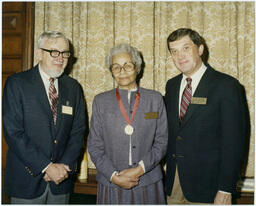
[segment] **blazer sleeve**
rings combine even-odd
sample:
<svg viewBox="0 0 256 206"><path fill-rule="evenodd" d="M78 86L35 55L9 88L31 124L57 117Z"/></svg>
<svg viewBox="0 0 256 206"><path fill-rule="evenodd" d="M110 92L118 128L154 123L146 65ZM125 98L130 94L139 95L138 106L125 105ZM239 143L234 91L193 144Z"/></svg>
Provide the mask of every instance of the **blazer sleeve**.
<svg viewBox="0 0 256 206"><path fill-rule="evenodd" d="M222 133L221 141L221 160L219 180L219 190L224 191L231 192L235 192L237 180L239 173L242 159L243 155L243 151L246 132L245 125L245 110L244 101L242 93L242 87L238 81L235 80L225 87L227 91L225 93L225 97L223 97L223 101L221 103L221 120L220 118L221 126L221 135Z"/></svg>
<svg viewBox="0 0 256 206"><path fill-rule="evenodd" d="M158 108L159 117L157 120L157 124L155 133L155 137L151 149L142 159L145 167L145 172L149 172L150 171L159 164L160 161L162 160L166 153L167 148L168 136L168 131L167 118L165 105L162 96L159 95L159 110Z"/></svg>
<svg viewBox="0 0 256 206"><path fill-rule="evenodd" d="M35 145L26 134L24 127L24 119L22 94L23 94L21 83L22 79L21 80L15 77L9 77L6 82L3 95L3 105L2 109L3 115L3 126L5 139L8 145L10 151L14 153L24 165L24 167L28 167L32 171L35 176L41 173L44 168L50 163L50 159L48 159L40 149L40 148Z"/></svg>
<svg viewBox="0 0 256 206"><path fill-rule="evenodd" d="M76 171L77 167L77 160L80 154L83 143L85 136L86 123L85 114L85 102L83 93L80 84L76 84L79 85L73 90L76 94L76 105L74 111L74 118L68 142L64 153L62 157L59 162L62 163L69 165L70 169L74 172Z"/></svg>
<svg viewBox="0 0 256 206"><path fill-rule="evenodd" d="M103 174L107 180L111 180L110 179L113 173L116 169L113 165L112 161L109 159L105 153L105 146L103 138L103 131L102 124L103 126L102 117L99 109L98 102L97 95L93 101L91 122L89 135L88 142L88 149L90 156L98 171L99 172Z"/></svg>

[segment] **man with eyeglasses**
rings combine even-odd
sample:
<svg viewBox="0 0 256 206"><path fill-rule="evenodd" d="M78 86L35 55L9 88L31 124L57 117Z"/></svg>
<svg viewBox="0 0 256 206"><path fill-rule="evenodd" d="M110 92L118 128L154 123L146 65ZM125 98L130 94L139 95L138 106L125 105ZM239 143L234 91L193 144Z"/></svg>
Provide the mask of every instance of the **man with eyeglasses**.
<svg viewBox="0 0 256 206"><path fill-rule="evenodd" d="M4 135L9 148L7 156L7 162L5 172L5 185L4 187L6 194L10 196L12 204L69 204L69 197L74 185L73 178L76 171L77 159L80 153L86 128L85 109L84 98L81 86L77 81L63 73L70 56L69 45L69 41L62 33L54 31L41 33L37 43L36 56L40 64L27 71L15 74L8 78L5 85L3 97L3 117Z"/></svg>

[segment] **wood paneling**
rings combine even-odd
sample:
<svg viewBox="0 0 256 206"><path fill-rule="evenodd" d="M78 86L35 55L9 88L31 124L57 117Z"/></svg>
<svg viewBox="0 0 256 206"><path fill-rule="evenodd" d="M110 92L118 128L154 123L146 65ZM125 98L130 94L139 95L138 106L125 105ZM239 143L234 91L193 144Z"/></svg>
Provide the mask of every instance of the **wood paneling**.
<svg viewBox="0 0 256 206"><path fill-rule="evenodd" d="M8 33L14 32L12 33L22 32L23 25L22 24L22 17L21 13L8 13L4 14L4 15L2 19L2 28L6 33L8 30Z"/></svg>
<svg viewBox="0 0 256 206"><path fill-rule="evenodd" d="M23 10L24 8L24 3L12 2L14 3L7 2L3 2L2 6L2 10L4 13L13 12L19 12Z"/></svg>
<svg viewBox="0 0 256 206"><path fill-rule="evenodd" d="M19 58L4 58L6 59L2 59L2 71L3 73L8 75L11 74L15 73L18 69L18 71L22 71L22 60Z"/></svg>
<svg viewBox="0 0 256 206"><path fill-rule="evenodd" d="M20 35L16 35L4 34L3 33L2 50L3 59L8 58L14 56L20 58L22 61L22 53L23 49L22 44L23 37Z"/></svg>
<svg viewBox="0 0 256 206"><path fill-rule="evenodd" d="M34 2L3 2L2 5L2 89L4 87L5 82L9 75L26 70L32 67L33 63L33 53L34 31ZM5 195L3 190L4 186L4 180L3 176L6 163L6 155L8 147L2 134L2 203L9 203L9 198Z"/></svg>

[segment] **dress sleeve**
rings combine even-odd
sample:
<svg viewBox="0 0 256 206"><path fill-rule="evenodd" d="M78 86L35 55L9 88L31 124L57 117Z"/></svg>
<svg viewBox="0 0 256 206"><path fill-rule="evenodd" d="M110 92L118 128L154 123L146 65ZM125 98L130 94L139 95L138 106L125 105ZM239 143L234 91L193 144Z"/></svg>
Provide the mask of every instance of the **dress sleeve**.
<svg viewBox="0 0 256 206"><path fill-rule="evenodd" d="M112 162L106 155L105 152L105 146L103 138L103 131L102 124L103 126L102 116L105 113L101 113L99 108L98 103L101 100L96 97L93 102L92 111L91 123L88 141L88 151L92 160L96 167L98 172L102 173L105 177L106 179L110 180L112 175L114 171L117 171Z"/></svg>

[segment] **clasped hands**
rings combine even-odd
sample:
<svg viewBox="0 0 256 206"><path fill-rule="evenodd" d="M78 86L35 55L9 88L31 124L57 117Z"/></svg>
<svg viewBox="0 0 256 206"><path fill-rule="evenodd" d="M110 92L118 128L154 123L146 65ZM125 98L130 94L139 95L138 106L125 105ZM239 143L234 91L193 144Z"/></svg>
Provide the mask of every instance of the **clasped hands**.
<svg viewBox="0 0 256 206"><path fill-rule="evenodd" d="M132 168L123 170L119 173L113 176L112 178L112 182L117 185L125 189L130 189L139 184L139 179L144 173L144 171L140 164L136 168Z"/></svg>
<svg viewBox="0 0 256 206"><path fill-rule="evenodd" d="M51 163L47 169L46 169L44 177L43 177L46 182L52 181L57 185L61 183L61 182L67 178L68 178L68 172L70 172L71 171L68 165L67 165L60 163Z"/></svg>

